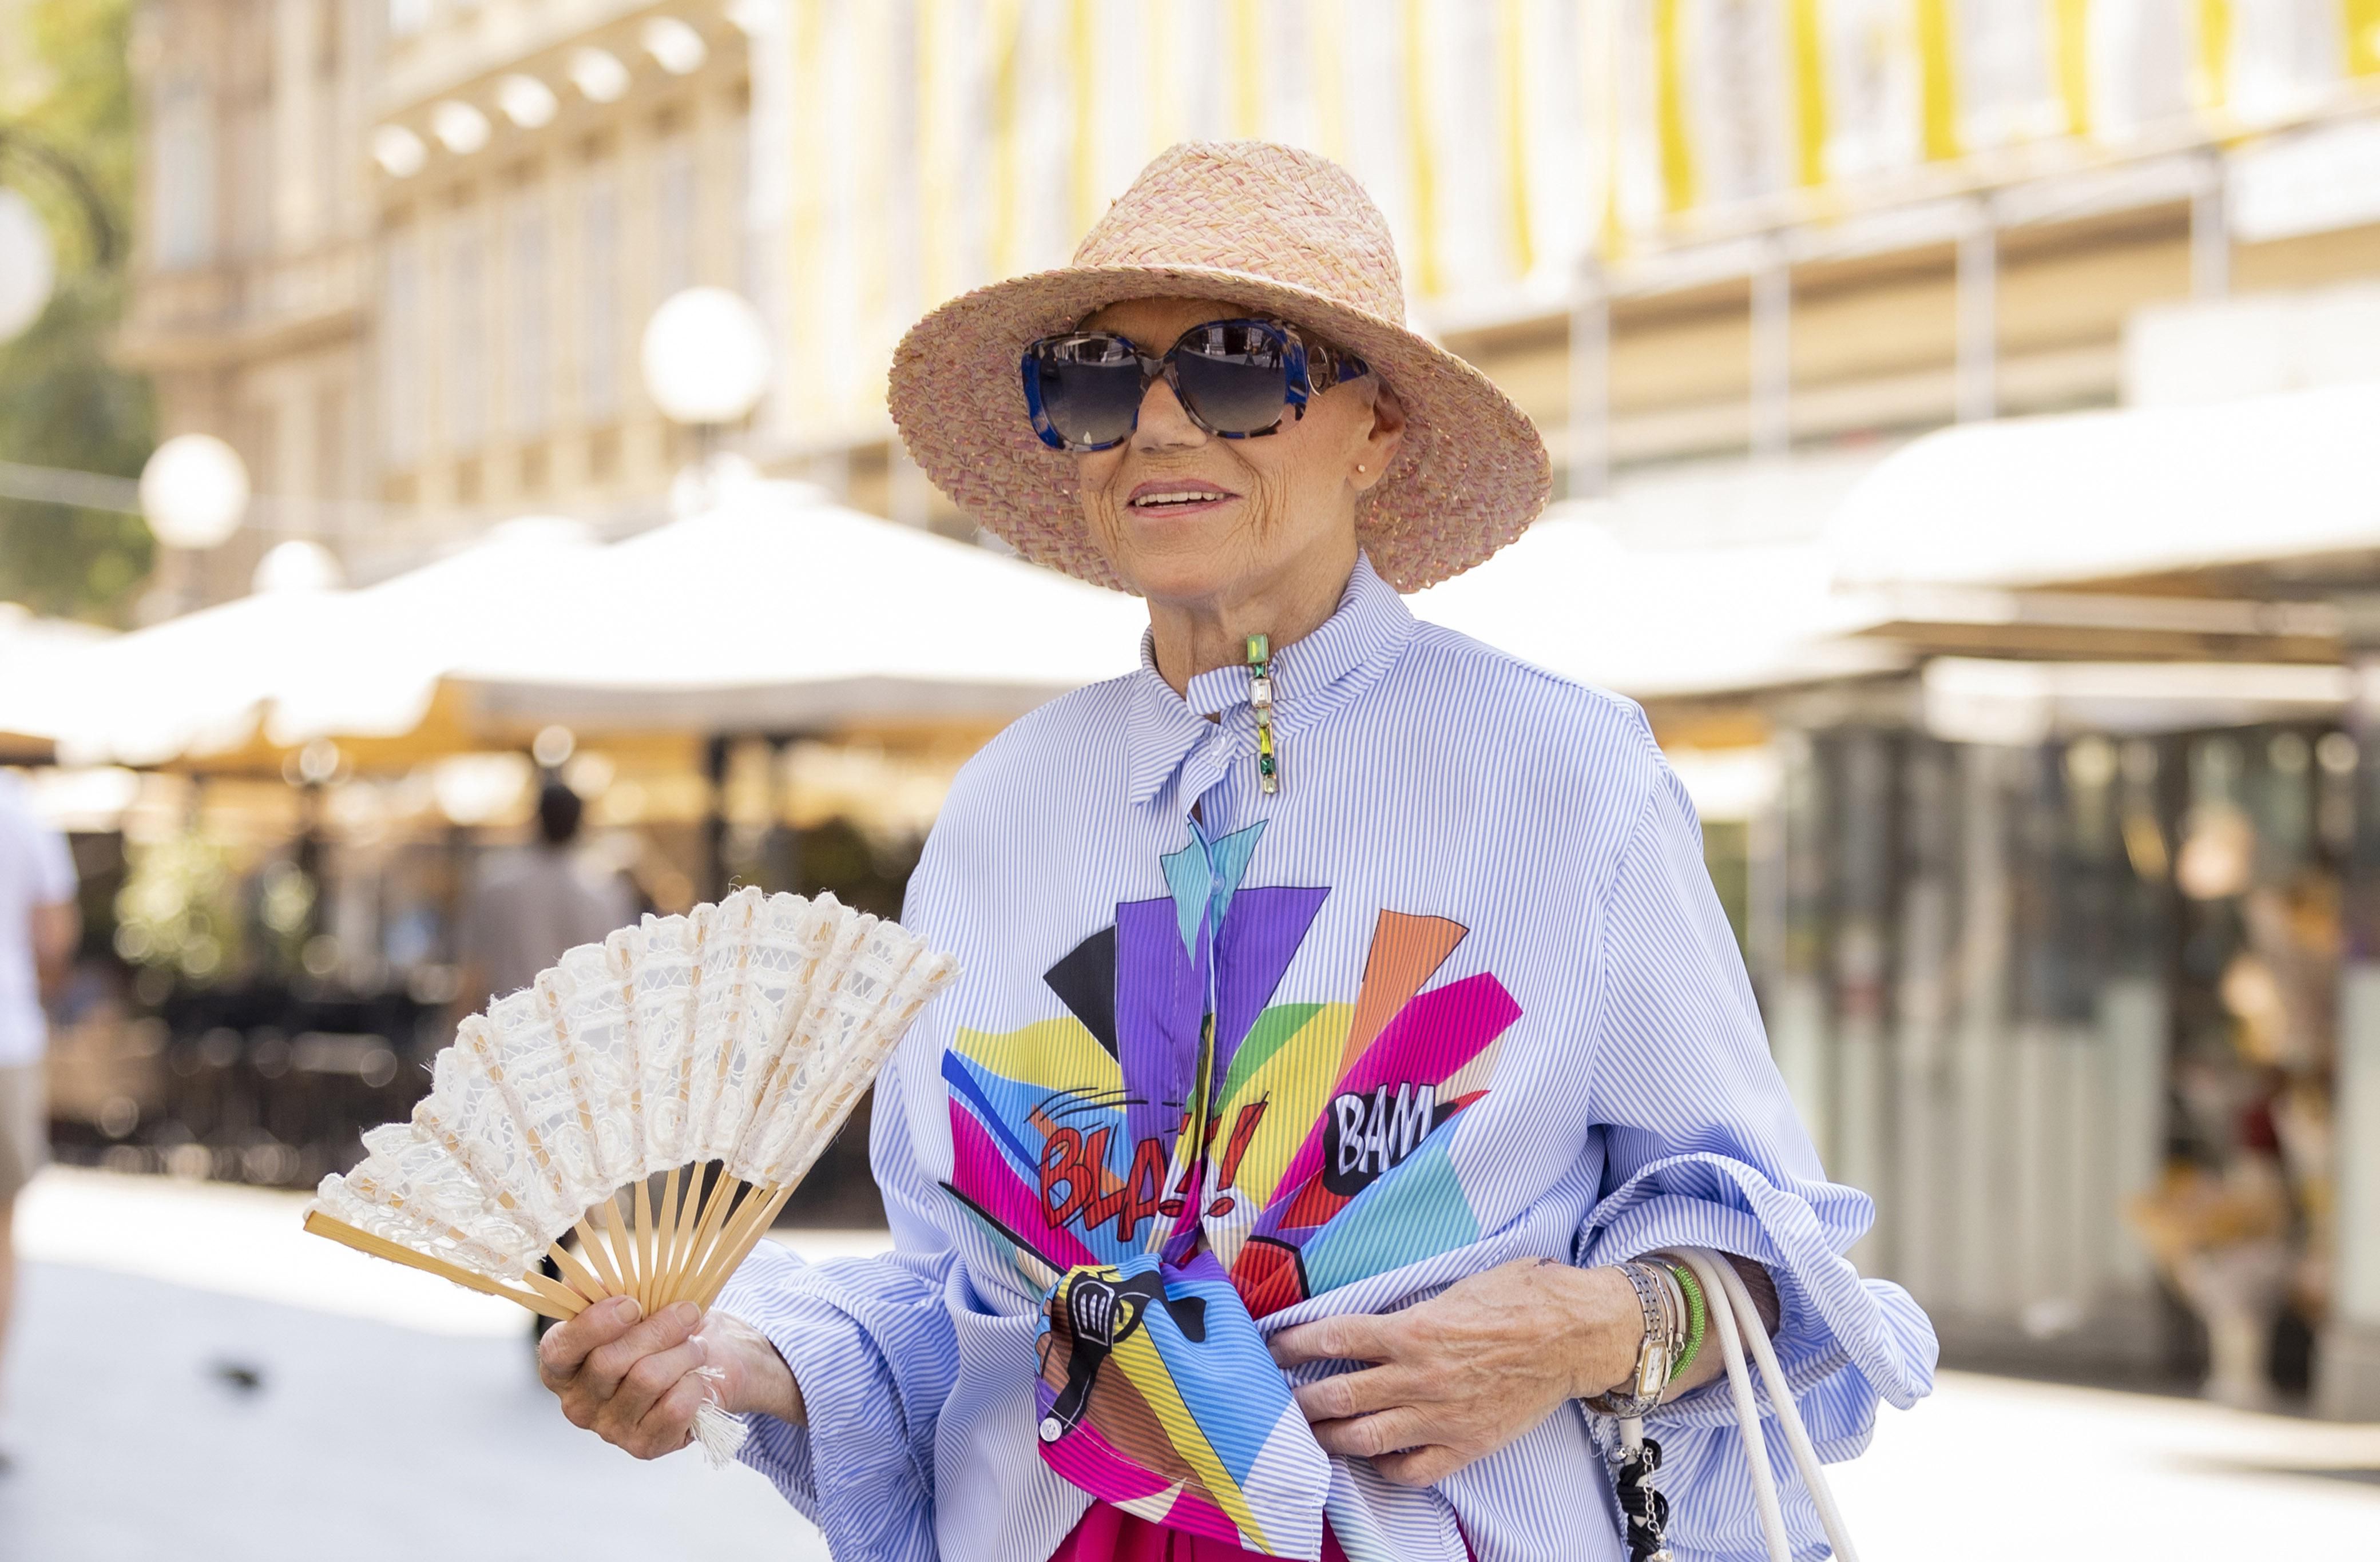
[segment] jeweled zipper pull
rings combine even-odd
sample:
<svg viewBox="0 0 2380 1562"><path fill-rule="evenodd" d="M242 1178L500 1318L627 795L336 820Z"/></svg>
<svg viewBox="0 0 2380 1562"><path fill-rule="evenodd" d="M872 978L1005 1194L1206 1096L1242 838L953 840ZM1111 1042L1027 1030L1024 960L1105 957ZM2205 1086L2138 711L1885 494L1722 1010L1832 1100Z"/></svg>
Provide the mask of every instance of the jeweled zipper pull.
<svg viewBox="0 0 2380 1562"><path fill-rule="evenodd" d="M1262 793L1269 794L1278 792L1278 765L1272 733L1272 691L1269 636L1261 633L1246 636L1245 648L1250 673L1250 702L1256 720L1258 746L1258 771Z"/></svg>

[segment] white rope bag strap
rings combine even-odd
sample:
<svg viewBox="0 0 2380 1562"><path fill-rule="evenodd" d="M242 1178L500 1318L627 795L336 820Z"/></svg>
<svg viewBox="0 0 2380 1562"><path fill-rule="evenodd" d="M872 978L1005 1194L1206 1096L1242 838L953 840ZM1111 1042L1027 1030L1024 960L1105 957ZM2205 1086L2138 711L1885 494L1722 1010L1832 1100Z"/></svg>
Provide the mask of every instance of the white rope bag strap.
<svg viewBox="0 0 2380 1562"><path fill-rule="evenodd" d="M1856 1562L1858 1557L1749 1289L1728 1260L1706 1248L1668 1249L1686 1264L1704 1291L1710 1332L1716 1335L1723 1357L1769 1562L1792 1562L1792 1551L1767 1453L1767 1435L1744 1351L1747 1340L1767 1390L1768 1404L1780 1425L1796 1467L1815 1505L1835 1556L1841 1562ZM1641 1463L1645 1443L1642 1418L1621 1418L1620 1427L1623 1459ZM1648 1487L1634 1501L1658 1504L1663 1515L1667 1508ZM1663 1544L1645 1562L1667 1562L1670 1555Z"/></svg>

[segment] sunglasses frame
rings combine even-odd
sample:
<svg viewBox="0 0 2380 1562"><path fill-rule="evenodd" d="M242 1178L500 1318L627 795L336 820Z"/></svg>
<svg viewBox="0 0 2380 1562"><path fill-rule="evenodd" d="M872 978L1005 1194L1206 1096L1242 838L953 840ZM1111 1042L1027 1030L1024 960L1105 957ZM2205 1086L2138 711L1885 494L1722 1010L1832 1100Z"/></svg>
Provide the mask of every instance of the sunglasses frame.
<svg viewBox="0 0 2380 1562"><path fill-rule="evenodd" d="M1355 355L1318 341L1309 345L1296 329L1285 321L1263 317L1232 317L1202 322L1185 330L1163 354L1151 357L1119 333L1075 330L1037 339L1027 345L1019 362L1029 420L1041 443L1053 450L1082 454L1111 449L1124 442L1136 429L1139 406L1157 379L1163 378L1187 418L1204 431L1221 439L1261 438L1277 432L1285 418L1302 421L1308 400L1338 384L1369 374L1369 366ZM1183 393L1175 369L1176 359L1191 334L1220 326L1250 326L1265 333L1282 354L1284 372L1283 414L1263 429L1238 432L1215 429L1201 417ZM1037 365L1045 352L1062 344L1091 339L1122 343L1140 368L1141 382L1131 427L1115 439L1092 444L1070 442L1050 421L1043 405Z"/></svg>

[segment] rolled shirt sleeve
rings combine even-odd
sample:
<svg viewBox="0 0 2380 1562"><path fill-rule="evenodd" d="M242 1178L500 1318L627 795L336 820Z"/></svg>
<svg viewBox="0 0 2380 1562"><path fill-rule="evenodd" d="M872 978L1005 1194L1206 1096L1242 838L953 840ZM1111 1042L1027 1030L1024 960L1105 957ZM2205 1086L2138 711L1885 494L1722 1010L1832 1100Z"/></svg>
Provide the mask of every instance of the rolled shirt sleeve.
<svg viewBox="0 0 2380 1562"><path fill-rule="evenodd" d="M1828 1181L1774 1065L1742 962L1703 862L1698 827L1682 784L1662 766L1617 868L1597 953L1603 997L1592 1040L1590 1094L1607 1142L1602 1194L1577 1234L1575 1262L1606 1265L1665 1247L1701 1245L1756 1260L1777 1282L1781 1316L1775 1343L1801 1413L1823 1459L1849 1459L1867 1445L1879 1399L1905 1409L1930 1390L1937 1348L1929 1322L1900 1287L1862 1278L1844 1254L1874 1221L1874 1204L1864 1193ZM1657 1411L1646 1425L1663 1446L1671 1547L1681 1559L1765 1556L1731 1397L1718 1382ZM1780 1435L1767 1443L1800 1558L1826 1553L1815 1506L1795 1477Z"/></svg>
<svg viewBox="0 0 2380 1562"><path fill-rule="evenodd" d="M759 1412L744 1416L749 1435L739 1458L769 1477L791 1503L822 1531L834 1556L897 1562L932 1562L937 1556L934 1522L934 1447L937 1424L954 1381L958 1353L946 1297L955 1255L922 1209L927 1189L910 1150L895 1068L888 1068L879 1083L880 1107L871 1120L871 1155L896 1243L890 1254L809 1265L774 1242L762 1242L725 1286L716 1306L759 1329L785 1360L804 1398L808 1424L799 1427Z"/></svg>

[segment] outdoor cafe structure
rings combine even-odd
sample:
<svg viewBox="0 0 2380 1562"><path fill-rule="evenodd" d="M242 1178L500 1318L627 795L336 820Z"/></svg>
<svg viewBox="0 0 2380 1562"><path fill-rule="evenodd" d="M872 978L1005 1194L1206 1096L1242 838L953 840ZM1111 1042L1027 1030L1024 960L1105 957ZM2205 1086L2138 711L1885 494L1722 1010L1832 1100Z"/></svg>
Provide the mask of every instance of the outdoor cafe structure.
<svg viewBox="0 0 2380 1562"><path fill-rule="evenodd" d="M1876 1195L1879 1221L1854 1256L1911 1288L1937 1317L1951 1359L2158 1375L2204 1355L2231 1398L2306 1381L2335 1412L2371 1414L2380 1321L2380 1047L2372 882L2380 858L2358 660L2380 573L2380 513L2359 496L2343 433L2380 417L2380 391L2346 387L2216 408L2079 415L1945 430L1883 460L1633 484L1606 501L1560 505L1499 560L1414 599L1416 612L1641 699L1702 808L1714 882L1742 936L1776 1055L1834 1175ZM245 599L115 640L0 713L0 727L49 734L66 761L45 785L119 793L84 821L162 839L192 816L217 831L245 820L251 865L308 838L322 867L324 972L452 999L423 975L453 962L407 905L455 895L475 850L520 836L538 761L590 794L590 816L663 910L739 878L808 889L822 880L787 850L829 814L868 816L880 838L923 829L958 761L1004 720L1051 692L1130 666L1138 607L968 547L850 513L791 485L759 485L730 503L608 547L549 523L516 527L411 576L296 602ZM1664 508L1798 507L1819 524L1733 546L1659 547Z"/></svg>

